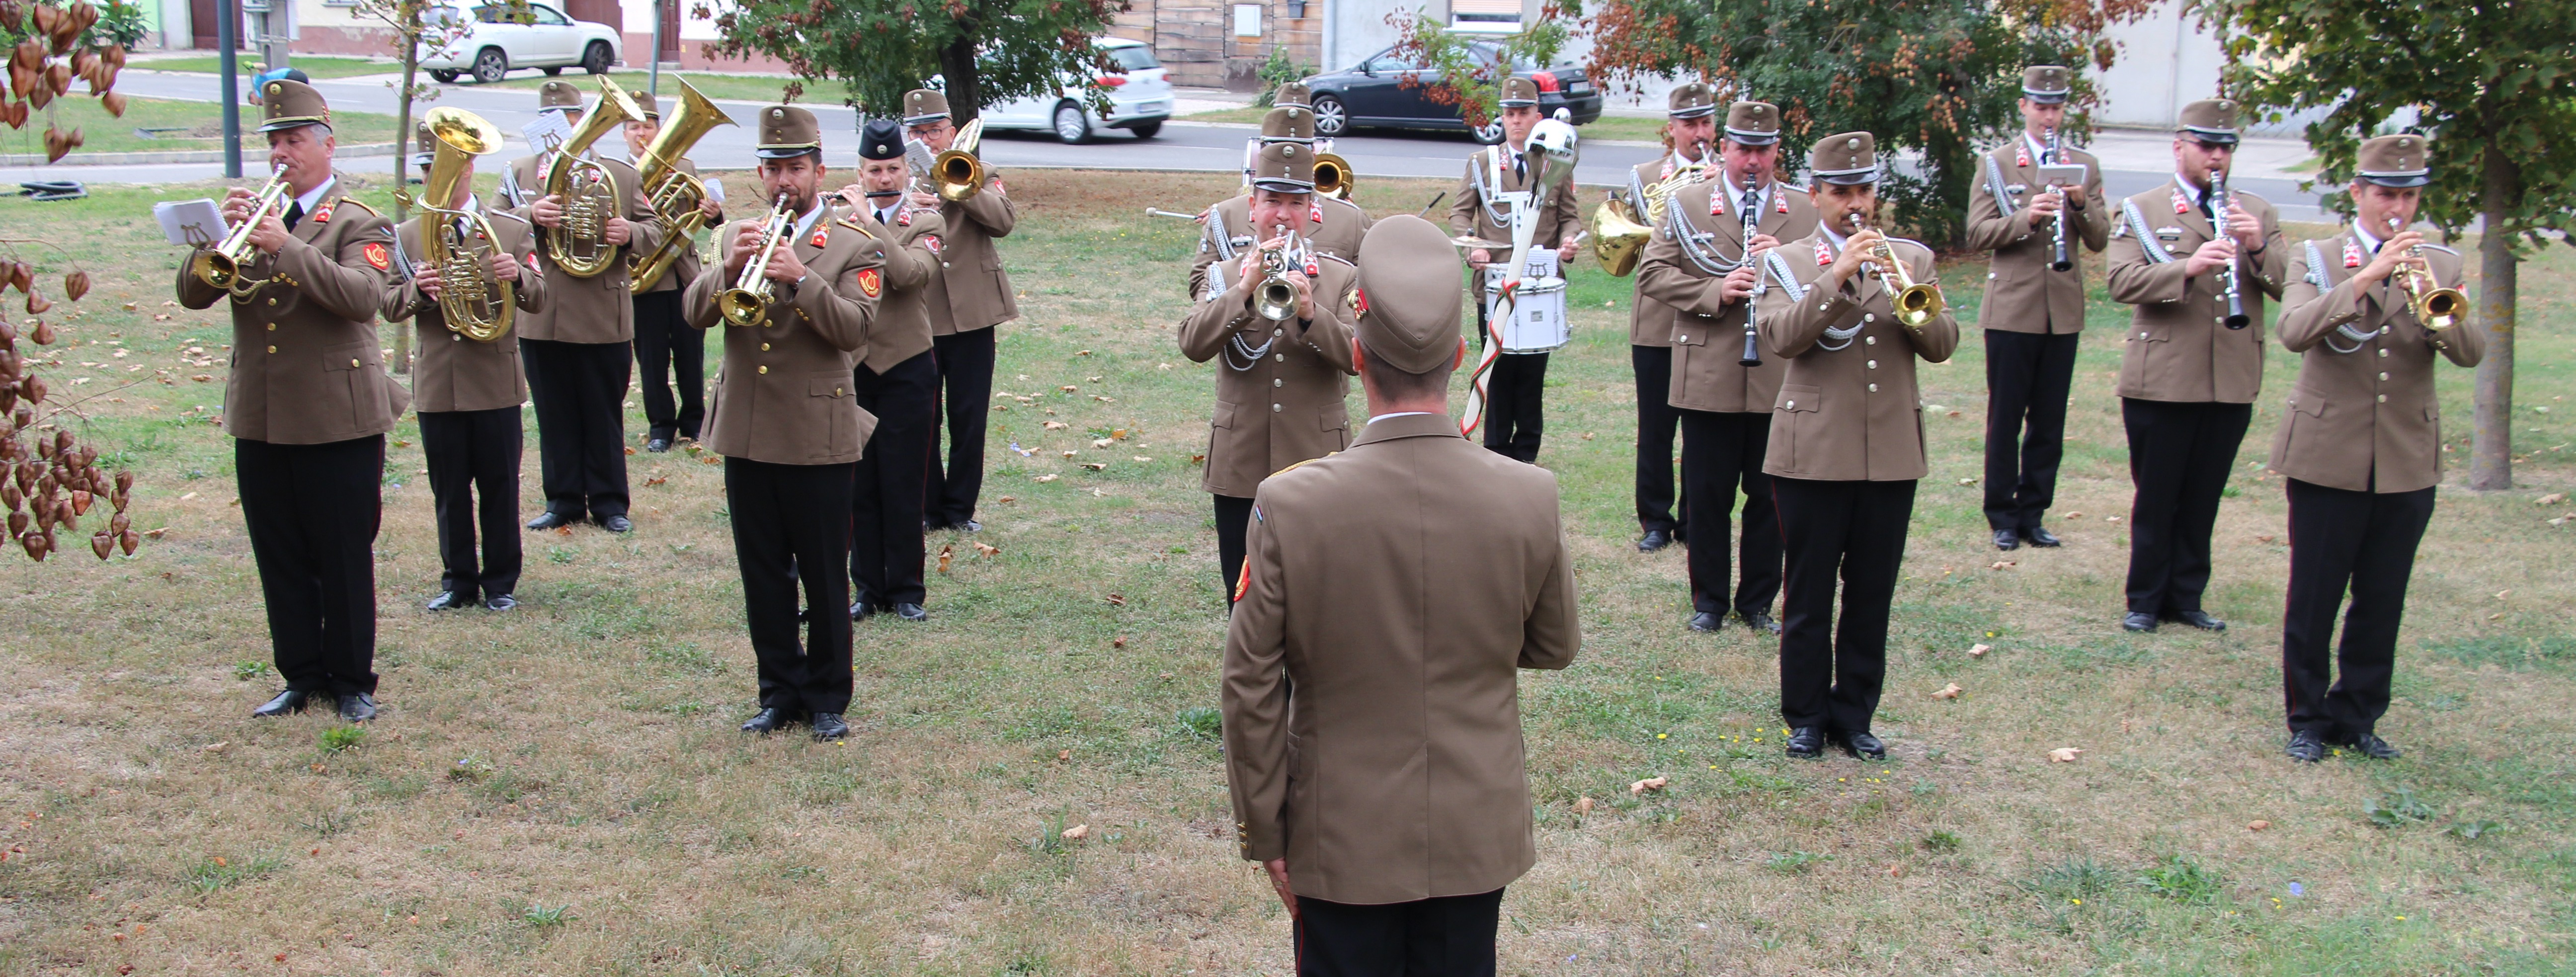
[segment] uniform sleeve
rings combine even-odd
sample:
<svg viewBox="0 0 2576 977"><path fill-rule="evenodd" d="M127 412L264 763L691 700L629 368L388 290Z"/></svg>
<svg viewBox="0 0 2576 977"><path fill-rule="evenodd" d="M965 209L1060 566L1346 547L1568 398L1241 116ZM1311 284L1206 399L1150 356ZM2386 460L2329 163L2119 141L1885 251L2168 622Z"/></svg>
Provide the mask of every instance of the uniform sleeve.
<svg viewBox="0 0 2576 977"><path fill-rule="evenodd" d="M941 208L943 218L948 218L951 206L958 212L955 221L970 221L982 228L987 237L997 239L1009 236L1016 227L1016 205L1006 194L997 175L988 179L986 188L971 198Z"/></svg>
<svg viewBox="0 0 2576 977"><path fill-rule="evenodd" d="M514 285L515 306L523 312L538 313L545 311L549 301L549 289L545 277L536 270L534 227L526 224L527 232L519 236L520 245L513 253L520 267L520 277Z"/></svg>
<svg viewBox="0 0 2576 977"><path fill-rule="evenodd" d="M1285 338L1311 346L1322 358L1344 374L1355 374L1350 342L1355 334L1355 314L1349 300L1356 286L1356 274L1348 265L1332 265L1335 274L1321 275L1313 281L1313 299L1317 315L1313 321L1300 320L1294 323Z"/></svg>
<svg viewBox="0 0 2576 977"><path fill-rule="evenodd" d="M205 249L191 249L179 264L175 286L175 298L186 308L198 310L206 309L225 297L226 292L207 284L196 275L194 269L199 256L205 253Z"/></svg>
<svg viewBox="0 0 2576 977"><path fill-rule="evenodd" d="M2181 255L2171 261L2158 263L2150 260L2134 229L2110 238L2106 251L2106 282L2109 293L2115 301L2133 306L2183 300L2188 295L2190 279L2185 272L2185 261Z"/></svg>
<svg viewBox="0 0 2576 977"><path fill-rule="evenodd" d="M931 210L913 211L913 226L901 229L910 231L910 240L898 246L884 247L888 242L883 238L878 239L879 249L886 266L885 277L887 289L906 290L924 287L939 267L939 256L930 250L924 237L943 234L946 227L940 216Z"/></svg>
<svg viewBox="0 0 2576 977"><path fill-rule="evenodd" d="M1907 330L1907 335L1916 352L1924 361L1936 363L1945 362L1953 355L1959 342L1960 332L1958 322L1945 305L1944 311L1918 329ZM1933 285L1937 289L1939 285L1937 266L1930 251L1924 250L1919 254L1910 254L1906 259L1915 282Z"/></svg>
<svg viewBox="0 0 2576 977"><path fill-rule="evenodd" d="M1573 238L1584 230L1580 209L1580 195L1570 170L1550 194L1549 208L1552 212L1556 228L1556 238L1547 244L1556 245Z"/></svg>
<svg viewBox="0 0 2576 977"><path fill-rule="evenodd" d="M1581 639L1570 548L1563 534L1560 510L1555 538L1555 558L1538 583L1537 597L1524 624L1524 642L1518 657L1518 667L1530 669L1564 669L1572 663L1579 652Z"/></svg>
<svg viewBox="0 0 2576 977"><path fill-rule="evenodd" d="M380 314L386 322L399 322L409 319L422 307L429 303L409 269L396 268L391 275L392 281L381 307ZM420 251L417 245L417 227L419 222L417 218L396 227L394 234L403 244L394 250L394 262L416 261Z"/></svg>
<svg viewBox="0 0 2576 977"><path fill-rule="evenodd" d="M1211 298L1198 301L1180 326L1178 338L1181 352L1194 362L1205 362L1215 357L1234 334L1258 320L1249 307L1250 298L1228 289Z"/></svg>
<svg viewBox="0 0 2576 977"><path fill-rule="evenodd" d="M2088 176L2085 186L2086 204L2082 209L2070 211L2074 219L2074 227L2084 246L2098 253L2106 249L2114 205L2105 195L2101 166L2098 159L2087 158Z"/></svg>
<svg viewBox="0 0 2576 977"><path fill-rule="evenodd" d="M845 351L856 353L867 347L871 324L885 287L881 282L874 297L861 284L863 272L884 276L887 258L874 247L862 245L851 248L849 261L834 272L828 281L817 281L812 277L793 287L793 296L784 303L804 312L811 325L828 344ZM771 316L783 315L783 311L773 304Z"/></svg>
<svg viewBox="0 0 2576 977"><path fill-rule="evenodd" d="M726 324L715 302L716 296L731 286L726 274L734 239L732 234L721 232L730 225L718 225L719 259L705 265L698 274L685 288L682 298L683 319L692 327L703 330Z"/></svg>
<svg viewBox="0 0 2576 977"><path fill-rule="evenodd" d="M2278 223L2276 211L2267 205L2259 216L2263 232L2264 250L2260 256L2249 256L2240 251L2238 259L2242 264L2244 277L2263 293L2276 300L2284 297L2285 271L2288 265L2290 248Z"/></svg>
<svg viewBox="0 0 2576 977"><path fill-rule="evenodd" d="M1675 212L1682 204L1678 197L1666 207L1665 223L1651 231L1636 273L1639 294L1682 312L1715 317L1741 305L1723 300L1724 277L1698 274L1684 266L1689 260L1680 241L1665 229L1682 230L1681 217Z"/></svg>
<svg viewBox="0 0 2576 977"><path fill-rule="evenodd" d="M1476 213L1481 203L1481 196L1478 190L1475 174L1479 161L1479 154L1471 154L1467 161L1459 183L1452 195L1452 202L1449 214L1449 226L1453 236L1473 236L1477 227Z"/></svg>
<svg viewBox="0 0 2576 977"><path fill-rule="evenodd" d="M1197 253L1193 257L1188 274L1187 295L1194 301L1204 296L1207 285L1208 268L1219 259L1215 239L1217 231L1210 223L1217 205L1210 205L1201 215L1201 231Z"/></svg>
<svg viewBox="0 0 2576 977"><path fill-rule="evenodd" d="M1247 529L1243 576L1239 579L1222 661L1221 718L1229 787L1243 858L1258 862L1285 857L1285 810L1290 764L1288 718L1289 695L1285 661L1283 562L1276 537L1267 524L1261 497L1269 493L1257 488L1253 519Z"/></svg>
<svg viewBox="0 0 2576 977"><path fill-rule="evenodd" d="M628 185L625 195L624 215L630 226L630 239L624 247L632 254L648 254L655 250L668 232L668 227L657 212L652 209L642 190L642 180L631 167L625 167L619 174Z"/></svg>
<svg viewBox="0 0 2576 977"><path fill-rule="evenodd" d="M1969 180L1971 193L1966 222L1965 248L1974 251L1990 251L2007 246L2025 237L2030 229L2025 215L2020 212L2006 213L1993 191L1993 181L1989 178L1993 164L1991 157L1982 155L1977 158L1976 169Z"/></svg>
<svg viewBox="0 0 2576 977"><path fill-rule="evenodd" d="M380 311L388 285L388 274L367 262L367 247L372 243L390 261L392 241L389 222L379 215L342 205L337 219L352 222L345 230L321 234L322 247L290 236L275 258L276 271L295 279L302 295L338 317L354 321L372 321Z"/></svg>
<svg viewBox="0 0 2576 977"><path fill-rule="evenodd" d="M2330 290L2322 290L2307 279L2311 272L2306 259L2306 247L2298 247L2292 255L2286 273L2290 277L2280 297L2282 312L2276 325L2277 337L2285 350L2298 353L2313 347L2339 326L2359 319L2363 312L2363 294L2350 277Z"/></svg>

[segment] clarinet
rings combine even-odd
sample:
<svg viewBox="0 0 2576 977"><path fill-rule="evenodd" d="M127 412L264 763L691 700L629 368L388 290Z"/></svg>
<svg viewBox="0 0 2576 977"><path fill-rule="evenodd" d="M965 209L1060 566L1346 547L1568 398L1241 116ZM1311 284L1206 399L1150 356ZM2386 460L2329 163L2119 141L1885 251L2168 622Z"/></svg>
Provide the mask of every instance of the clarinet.
<svg viewBox="0 0 2576 977"><path fill-rule="evenodd" d="M2073 267L2067 232L2066 206L2062 198L2053 226L2053 249L2050 269L2054 271L2067 271ZM2050 127L2048 131L2047 164L2054 165L2061 161L2063 152L2057 127ZM2052 190L2063 190L2052 185Z"/></svg>
<svg viewBox="0 0 2576 977"><path fill-rule="evenodd" d="M1756 314L1756 298L1759 293L1759 269L1756 265L1756 291L1745 298L1744 345L1738 365L1756 368L1762 364L1757 347ZM1759 208L1749 201L1744 211L1742 228L1743 264L1750 266L1756 261L1751 242L1758 230Z"/></svg>
<svg viewBox="0 0 2576 977"><path fill-rule="evenodd" d="M2250 325L2250 317L2245 310L2241 293L2240 262L2232 257L2227 266L2225 285L2225 296L2227 303L2227 312L2224 322L2227 329L2242 330ZM2225 182L2225 173L2213 168L2210 172L2210 187L2213 198L2221 206L2217 209L2218 233L2223 236L2232 236L2226 224L2226 207L2232 203Z"/></svg>

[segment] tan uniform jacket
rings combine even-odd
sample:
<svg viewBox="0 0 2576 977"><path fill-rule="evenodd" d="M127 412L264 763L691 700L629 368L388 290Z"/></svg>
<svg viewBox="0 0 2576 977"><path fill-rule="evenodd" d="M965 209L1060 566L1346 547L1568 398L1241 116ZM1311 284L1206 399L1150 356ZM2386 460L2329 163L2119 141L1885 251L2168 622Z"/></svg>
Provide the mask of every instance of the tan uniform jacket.
<svg viewBox="0 0 2576 977"><path fill-rule="evenodd" d="M224 404L225 430L234 437L281 444L321 444L372 436L392 429L411 396L387 372L374 321L384 297L393 254L389 222L363 204L342 195L349 184L344 178L289 233L290 239L275 256L256 256L242 273L249 278L277 277L245 303L232 301L224 292L206 285L190 271L193 259L181 262L176 284L176 300L192 310L229 302L233 326L232 354Z"/></svg>
<svg viewBox="0 0 2576 977"><path fill-rule="evenodd" d="M722 319L714 298L734 283L726 272L732 249L732 233L721 228L722 260L708 265L683 294L684 317L697 329L724 329L723 365L709 398L706 444L721 455L771 463L815 465L856 462L876 420L856 404L852 388L854 363L864 357L885 285L882 261L870 235L828 211L792 247L809 274L801 284L775 283L767 321L756 327L736 327Z"/></svg>
<svg viewBox="0 0 2576 977"><path fill-rule="evenodd" d="M1379 904L1493 891L1521 876L1535 861L1516 668L1563 669L1580 647L1575 586L1553 472L1512 462L1465 440L1446 415L1413 415L1372 423L1350 450L1277 475L1261 487L1247 539L1246 585L1234 611L1224 654L1222 704L1228 776L1243 858L1259 861L1285 857L1295 893L1335 902Z"/></svg>
<svg viewBox="0 0 2576 977"><path fill-rule="evenodd" d="M1508 209L1498 203L1489 209L1481 188L1490 174L1486 164L1490 153L1510 153L1508 146L1492 146L1470 155L1454 196L1449 219L1451 234L1507 243L1513 239L1509 224L1495 221L1497 215L1508 217ZM1548 192L1548 198L1535 216L1532 250L1554 250L1562 240L1581 231L1578 195L1570 173ZM1534 190L1539 164L1531 159L1526 177L1515 177L1508 155L1503 162L1499 192ZM1479 268L1472 278L1472 301L1484 302L1483 271ZM1491 256L1497 262L1508 260L1508 253L1496 253Z"/></svg>
<svg viewBox="0 0 2576 977"><path fill-rule="evenodd" d="M2048 268L2054 253L2054 221L2043 221L2036 228L2029 223L2027 200L2047 191L2039 179L2038 155L2027 150L2024 135L2016 134L2013 141L1983 153L1973 180L1966 232L1968 249L1993 251L1986 291L1979 310L1980 328L2023 333L2077 333L2083 326L2085 297L2081 253L2086 247L2098 252L2106 247L2116 204L2105 199L2099 160L2090 153L2070 147L2062 148L2064 162L2086 166L2086 207L2065 209L2071 268L2059 273Z"/></svg>
<svg viewBox="0 0 2576 977"><path fill-rule="evenodd" d="M402 274L387 295L382 314L388 322L415 320L416 357L413 366L414 409L421 412L471 411L519 407L528 397L516 334L506 334L492 342L472 341L447 327L441 306L422 292L411 275ZM533 229L521 219L506 213L485 214L501 249L517 257L522 271L513 287L516 318L545 308L548 281L532 269ZM425 260L420 241L420 216L399 225L400 255L417 265Z"/></svg>
<svg viewBox="0 0 2576 977"><path fill-rule="evenodd" d="M946 309L946 314L932 314L933 335L945 335L987 328L1020 316L1013 289L993 240L1008 236L1016 227L1016 206L1006 193L997 171L989 168L986 189L965 201L943 201L938 210L945 228L940 260L941 276L932 283L929 304L933 310Z"/></svg>
<svg viewBox="0 0 2576 977"><path fill-rule="evenodd" d="M1668 402L1676 408L1725 413L1771 412L1787 366L1785 358L1766 355L1757 367L1742 366L1744 306L1721 302L1723 274L1703 267L1686 250L1677 232L1705 235L1704 252L1718 261L1741 258L1743 250L1741 213L1709 214L1719 188L1715 182L1703 182L1678 192L1666 212L1666 223L1652 234L1637 273L1640 305L1651 298L1667 311L1665 333L1673 352ZM1806 190L1774 183L1757 224L1757 231L1785 241L1814 234L1819 218Z"/></svg>
<svg viewBox="0 0 2576 977"><path fill-rule="evenodd" d="M2266 247L2261 255L2238 254L2240 296L2251 323L2241 331L2224 328L2226 271L2220 269L2195 279L2184 274L2186 258L2214 236L2212 227L2188 194L2171 181L2121 202L2107 250L2108 289L2114 300L2134 306L2116 393L2121 397L2170 402L2251 403L2259 392L2265 343L2264 296L2280 297L2288 248L2272 204L2250 193L2235 191L2241 206L2259 221Z"/></svg>
<svg viewBox="0 0 2576 977"><path fill-rule="evenodd" d="M2271 452L2270 467L2286 476L2337 489L2397 494L2438 485L2441 468L2438 404L2433 379L2435 351L2462 367L2476 366L2484 354L2484 329L2470 321L2441 332L2438 343L2418 322L2406 292L2390 279L2364 291L2348 279L2369 259L2349 232L2293 247L2278 334L2285 350L2303 354L2301 370ZM2437 283L2459 288L2463 259L2449 248L2428 244L2423 250Z"/></svg>
<svg viewBox="0 0 2576 977"><path fill-rule="evenodd" d="M538 260L554 294L545 311L521 316L514 331L526 339L592 344L631 342L634 320L629 256L653 249L667 229L643 197L640 174L623 160L593 158L612 174L619 195L624 198L623 215L631 225L631 237L609 268L593 278L582 278L562 272L545 254L546 229L538 228ZM521 219L530 219L534 203L544 197L537 156L512 161L509 177L518 186L521 203L512 210Z"/></svg>
<svg viewBox="0 0 2576 977"><path fill-rule="evenodd" d="M1929 473L1916 361L1946 362L1959 342L1958 324L1946 311L1915 331L1898 324L1878 276L1863 271L1832 292L1820 291L1826 261L1818 261L1821 232L1783 246L1766 257L1765 291L1757 297L1763 355L1789 360L1771 427L1763 471L1778 477L1833 481L1899 481L1919 479ZM1891 244L1915 281L1938 284L1932 253L1917 242L1898 239ZM1857 327L1860 332L1843 339L1832 338L1825 330Z"/></svg>
<svg viewBox="0 0 2576 977"><path fill-rule="evenodd" d="M938 209L911 209L907 203L892 227L878 221L872 208L852 216L872 235L870 242L884 268L885 289L870 330L864 363L873 373L881 374L932 348L933 318L928 307L932 282L939 274L939 262L945 249L943 224Z"/></svg>
<svg viewBox="0 0 2576 977"><path fill-rule="evenodd" d="M1193 300L1205 297L1206 268L1226 252L1238 253L1258 246L1259 241L1271 236L1266 230L1251 227L1249 192L1211 205L1202 217L1203 231L1189 272L1188 293ZM1316 197L1311 210L1323 216L1320 225L1310 220L1309 244L1315 251L1348 261L1355 260L1361 242L1373 221L1360 207L1343 199Z"/></svg>
<svg viewBox="0 0 2576 977"><path fill-rule="evenodd" d="M1283 468L1343 449L1349 442L1346 398L1352 366L1350 344L1356 318L1348 300L1356 281L1356 269L1346 261L1318 255L1313 290L1316 320L1276 322L1255 315L1248 303L1225 292L1234 269L1218 264L1216 296L1199 301L1179 328L1181 352L1196 363L1218 359L1216 394L1202 488L1212 494L1250 498L1264 479Z"/></svg>
<svg viewBox="0 0 2576 977"><path fill-rule="evenodd" d="M668 270L656 284L641 294L650 294L683 289L698 275L703 265L697 242L693 241L683 248ZM698 170L693 161L683 157L675 162L675 169L692 177L698 176ZM640 260L641 251L629 249L627 253L630 267ZM721 215L708 223L707 227L720 227L723 222ZM677 230L667 220L663 229L666 236Z"/></svg>

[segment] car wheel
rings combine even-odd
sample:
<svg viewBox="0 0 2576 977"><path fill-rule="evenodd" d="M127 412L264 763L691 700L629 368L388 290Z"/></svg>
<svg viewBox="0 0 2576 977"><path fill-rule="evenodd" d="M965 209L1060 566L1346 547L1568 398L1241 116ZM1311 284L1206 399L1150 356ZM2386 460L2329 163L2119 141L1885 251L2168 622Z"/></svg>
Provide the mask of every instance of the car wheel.
<svg viewBox="0 0 2576 977"><path fill-rule="evenodd" d="M441 83L454 83L460 76L460 72L452 70L432 70L430 73L435 80Z"/></svg>
<svg viewBox="0 0 2576 977"><path fill-rule="evenodd" d="M1136 124L1130 127L1130 130L1137 139L1151 139L1159 133L1162 124L1160 120Z"/></svg>
<svg viewBox="0 0 2576 977"><path fill-rule="evenodd" d="M1336 138L1344 134L1349 125L1348 110L1339 99L1329 94L1314 97L1312 105L1316 135L1332 138Z"/></svg>
<svg viewBox="0 0 2576 977"><path fill-rule="evenodd" d="M1493 120L1482 126L1471 130L1471 134L1478 142L1489 146L1501 143L1504 139L1504 133L1503 128L1499 120Z"/></svg>
<svg viewBox="0 0 2576 977"><path fill-rule="evenodd" d="M502 80L508 70L508 61L506 56L499 48L484 48L477 54L471 70L476 82L487 84L496 83Z"/></svg>
<svg viewBox="0 0 2576 977"><path fill-rule="evenodd" d="M603 75L608 73L610 69L611 54L608 45L603 42L594 41L586 49L581 66L590 75Z"/></svg>
<svg viewBox="0 0 2576 977"><path fill-rule="evenodd" d="M1059 104L1053 116L1053 129L1060 141L1066 144L1081 144L1090 138L1091 129L1085 110L1078 102L1066 101Z"/></svg>

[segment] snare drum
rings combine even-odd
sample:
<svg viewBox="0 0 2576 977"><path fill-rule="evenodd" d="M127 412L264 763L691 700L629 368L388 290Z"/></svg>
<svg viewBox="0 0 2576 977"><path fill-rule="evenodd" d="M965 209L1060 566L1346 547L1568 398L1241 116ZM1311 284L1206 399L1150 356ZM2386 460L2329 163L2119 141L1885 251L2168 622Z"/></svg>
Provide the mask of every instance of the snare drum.
<svg viewBox="0 0 2576 977"><path fill-rule="evenodd" d="M1488 318L1498 338L1500 349L1504 354L1537 354L1551 352L1570 344L1570 324L1566 312L1566 281L1555 274L1557 257L1553 251L1531 253L1525 267L1528 274L1516 290L1509 317L1494 316L1503 285L1501 276L1488 272L1485 283Z"/></svg>

